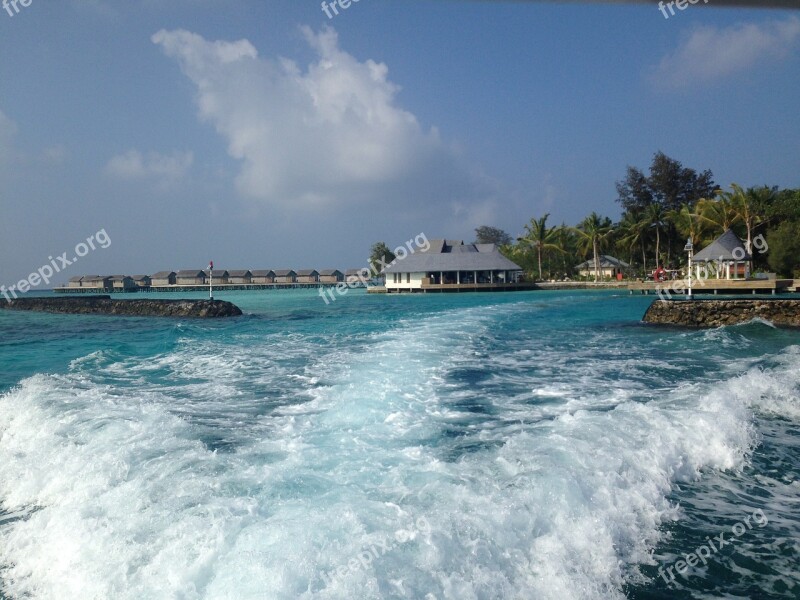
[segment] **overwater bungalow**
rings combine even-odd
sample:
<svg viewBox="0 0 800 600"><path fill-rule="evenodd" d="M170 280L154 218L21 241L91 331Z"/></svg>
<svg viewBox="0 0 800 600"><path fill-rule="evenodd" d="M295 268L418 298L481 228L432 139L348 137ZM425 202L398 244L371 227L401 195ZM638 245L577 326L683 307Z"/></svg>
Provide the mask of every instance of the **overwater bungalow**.
<svg viewBox="0 0 800 600"><path fill-rule="evenodd" d="M293 270L290 269L286 270L274 270L275 275L274 280L275 283L295 283L296 281L297 273Z"/></svg>
<svg viewBox="0 0 800 600"><path fill-rule="evenodd" d="M306 269L297 271L296 276L296 281L299 283L314 283L319 282L319 271L312 269Z"/></svg>
<svg viewBox="0 0 800 600"><path fill-rule="evenodd" d="M251 284L269 284L274 283L275 279L275 272L272 270L252 270L251 273Z"/></svg>
<svg viewBox="0 0 800 600"><path fill-rule="evenodd" d="M319 271L319 282L324 283L336 283L344 281L344 274L337 269L324 269Z"/></svg>
<svg viewBox="0 0 800 600"><path fill-rule="evenodd" d="M110 277L111 287L114 291L134 291L137 287L132 277L124 275L114 275Z"/></svg>
<svg viewBox="0 0 800 600"><path fill-rule="evenodd" d="M205 285L207 282L207 274L202 270L179 270L176 274L176 281L177 285ZM217 279L216 274L215 275L215 279Z"/></svg>
<svg viewBox="0 0 800 600"><path fill-rule="evenodd" d="M137 288L146 288L150 287L151 283L151 277L147 275L133 275L132 278Z"/></svg>
<svg viewBox="0 0 800 600"><path fill-rule="evenodd" d="M252 283L252 272L249 270L232 270L228 272L228 278L227 282L230 284L243 284L247 285ZM215 278L216 280L216 273Z"/></svg>
<svg viewBox="0 0 800 600"><path fill-rule="evenodd" d="M102 290L108 290L112 289L111 276L86 275L81 280L81 287Z"/></svg>
<svg viewBox="0 0 800 600"><path fill-rule="evenodd" d="M175 285L177 282L177 276L176 272L172 271L161 271L154 274L150 277L151 282L151 286L162 286Z"/></svg>
<svg viewBox="0 0 800 600"><path fill-rule="evenodd" d="M371 273L369 268L364 267L360 269L350 269L346 270L345 275L345 280L348 284L352 284L361 283L367 281L371 278Z"/></svg>

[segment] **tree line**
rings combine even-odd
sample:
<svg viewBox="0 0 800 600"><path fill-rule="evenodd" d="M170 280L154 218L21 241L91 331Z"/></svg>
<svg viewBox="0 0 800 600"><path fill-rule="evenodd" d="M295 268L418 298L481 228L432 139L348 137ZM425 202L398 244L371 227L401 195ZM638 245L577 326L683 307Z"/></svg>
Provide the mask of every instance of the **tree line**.
<svg viewBox="0 0 800 600"><path fill-rule="evenodd" d="M697 252L730 228L743 240L748 254L753 254L753 239L764 234L769 249L766 253L753 256L753 270L771 270L785 277L800 277L800 189L780 189L776 186L758 186L745 189L735 183L725 190L714 182L711 170L696 171L661 152L654 154L648 173L630 165L624 177L616 183L617 200L623 210L619 221L614 222L608 217L593 212L575 226L548 226L549 214L531 218L520 237L514 239L503 230L488 225L476 228L476 243L496 243L506 256L521 266L529 279L559 279L575 277L577 264L588 260L592 261L595 281L600 279L600 262L602 254L611 254L631 265L632 275L644 278L659 267L679 269L685 266L688 258L684 248L690 238Z"/></svg>

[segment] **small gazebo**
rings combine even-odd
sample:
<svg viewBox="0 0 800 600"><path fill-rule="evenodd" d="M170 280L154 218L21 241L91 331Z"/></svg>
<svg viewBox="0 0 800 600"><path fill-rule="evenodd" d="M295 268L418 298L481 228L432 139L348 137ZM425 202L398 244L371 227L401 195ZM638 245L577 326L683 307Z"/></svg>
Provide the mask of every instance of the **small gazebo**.
<svg viewBox="0 0 800 600"><path fill-rule="evenodd" d="M707 277L709 270L709 265L713 264L717 279L723 278L727 280L747 277L748 271L747 266L752 257L746 250L742 241L730 228L725 233L694 256L692 261L696 268L696 276L700 280L700 264L705 267Z"/></svg>

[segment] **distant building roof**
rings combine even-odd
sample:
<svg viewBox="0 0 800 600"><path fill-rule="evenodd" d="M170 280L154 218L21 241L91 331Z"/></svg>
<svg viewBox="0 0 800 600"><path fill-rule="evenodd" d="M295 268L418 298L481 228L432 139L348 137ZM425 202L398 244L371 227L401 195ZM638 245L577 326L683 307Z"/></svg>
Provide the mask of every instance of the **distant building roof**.
<svg viewBox="0 0 800 600"><path fill-rule="evenodd" d="M601 255L599 258L599 269L616 268L630 268L629 264L621 260L609 255ZM594 259L590 259L576 266L576 269L581 270L590 269L594 269Z"/></svg>
<svg viewBox="0 0 800 600"><path fill-rule="evenodd" d="M232 270L227 272L229 277L245 277L254 274L249 270Z"/></svg>
<svg viewBox="0 0 800 600"><path fill-rule="evenodd" d="M69 278L69 282L74 282L76 283L81 281L82 280L84 276L74 276Z"/></svg>
<svg viewBox="0 0 800 600"><path fill-rule="evenodd" d="M205 277L205 272L201 270L180 270L176 272L177 277L183 278L190 277L196 278L197 277Z"/></svg>
<svg viewBox="0 0 800 600"><path fill-rule="evenodd" d="M135 275L131 276L134 281L140 281L146 279L150 279L151 277L147 275Z"/></svg>
<svg viewBox="0 0 800 600"><path fill-rule="evenodd" d="M748 255L740 238L729 228L722 235L693 257L693 262L708 262L719 261L726 262L750 260L750 255ZM734 256L734 252L738 250Z"/></svg>
<svg viewBox="0 0 800 600"><path fill-rule="evenodd" d="M326 276L332 276L337 274L342 275L344 274L339 270L337 269L324 269L319 271L319 275Z"/></svg>
<svg viewBox="0 0 800 600"><path fill-rule="evenodd" d="M385 269L384 273L432 272L443 271L519 271L523 269L501 254L494 244L465 244L461 241L451 240L431 240L429 249L425 251L417 249L413 254L409 253L405 258L399 259Z"/></svg>
<svg viewBox="0 0 800 600"><path fill-rule="evenodd" d="M161 271L151 275L151 279L158 279L167 278L177 274L173 271Z"/></svg>
<svg viewBox="0 0 800 600"><path fill-rule="evenodd" d="M253 277L267 277L271 275L275 276L275 272L272 270L252 270L251 273Z"/></svg>
<svg viewBox="0 0 800 600"><path fill-rule="evenodd" d="M275 276L283 277L288 276L292 274L296 274L296 273L293 269L290 269L286 270L274 270Z"/></svg>
<svg viewBox="0 0 800 600"><path fill-rule="evenodd" d="M350 269L346 270L345 275L348 276L360 276L366 274L368 277L370 273L370 268L364 267L360 269Z"/></svg>
<svg viewBox="0 0 800 600"><path fill-rule="evenodd" d="M297 276L308 276L319 275L318 271L314 269L303 269L305 270L300 270L296 272Z"/></svg>

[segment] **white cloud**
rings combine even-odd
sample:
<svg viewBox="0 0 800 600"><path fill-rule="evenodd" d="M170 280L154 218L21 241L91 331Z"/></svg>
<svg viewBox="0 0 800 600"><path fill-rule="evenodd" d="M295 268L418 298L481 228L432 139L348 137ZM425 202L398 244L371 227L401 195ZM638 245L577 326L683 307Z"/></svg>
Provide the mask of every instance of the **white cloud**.
<svg viewBox="0 0 800 600"><path fill-rule="evenodd" d="M672 53L664 57L653 73L653 79L656 84L666 87L686 87L695 84L703 85L750 68L767 59L781 59L790 54L800 38L800 18L792 16L784 20L767 22L760 24L741 24L727 28L701 27L693 31L685 41Z"/></svg>
<svg viewBox="0 0 800 600"><path fill-rule="evenodd" d="M175 152L170 155L165 155L154 152L144 155L135 148L124 154L112 157L106 167L106 172L122 179L136 179L155 178L163 180L175 180L180 178L186 173L193 163L193 152Z"/></svg>
<svg viewBox="0 0 800 600"><path fill-rule="evenodd" d="M464 205L491 206L490 183L464 166L456 151L441 140L436 128L424 129L414 115L397 105L398 86L389 80L387 65L369 60L360 61L340 48L337 33L328 27L317 33L306 27L300 30L317 57L304 70L288 58L262 58L248 40L212 42L188 31L158 31L151 40L178 62L184 74L197 86L197 104L200 118L211 124L226 141L229 155L242 162L236 181L240 194L267 204L299 207L364 203L399 204L429 213L432 204L452 214L476 214Z"/></svg>

